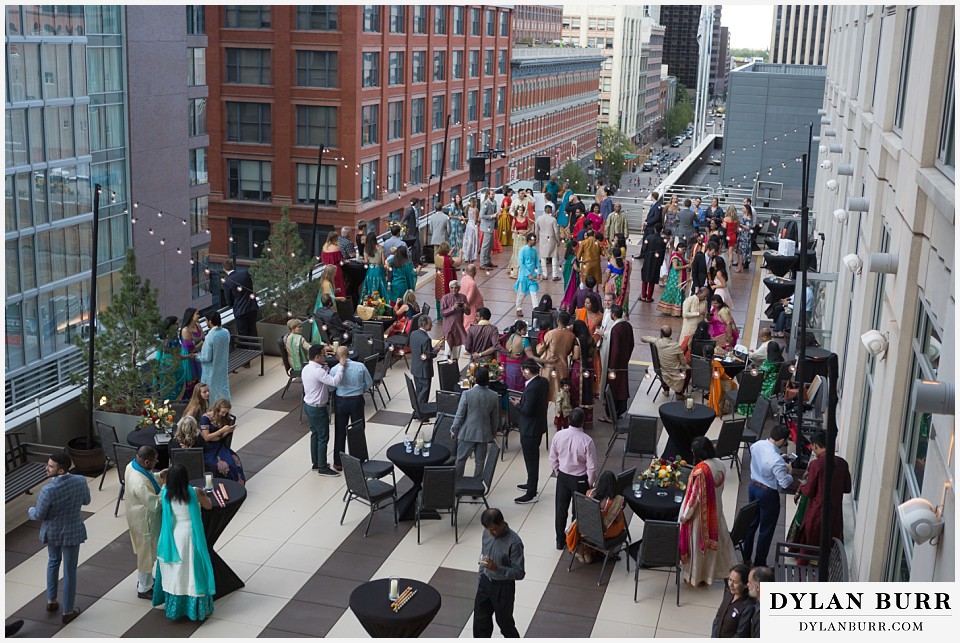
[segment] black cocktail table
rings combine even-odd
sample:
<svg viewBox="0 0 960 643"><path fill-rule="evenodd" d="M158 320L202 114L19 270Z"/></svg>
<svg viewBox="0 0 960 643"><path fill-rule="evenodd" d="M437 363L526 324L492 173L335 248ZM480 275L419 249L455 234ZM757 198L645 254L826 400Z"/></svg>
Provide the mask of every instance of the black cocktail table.
<svg viewBox="0 0 960 643"><path fill-rule="evenodd" d="M448 448L441 445L433 444L428 458L420 454L406 453L404 445L400 443L389 447L386 452L387 458L413 482L413 487L397 499L397 508L399 520L412 521L416 519L415 505L417 496L421 488L425 466L440 466L447 461L451 454ZM433 517L423 513L422 518ZM434 516L439 520L439 515L434 512Z"/></svg>
<svg viewBox="0 0 960 643"><path fill-rule="evenodd" d="M376 638L416 638L426 629L439 611L442 603L440 593L428 584L415 580L400 578L397 586L401 594L408 586L417 592L395 613L391 607L392 602L389 598L390 579L378 579L367 582L355 588L350 595L349 606L361 624L370 636Z"/></svg>
<svg viewBox="0 0 960 643"><path fill-rule="evenodd" d="M682 502L675 502L676 489L672 486L662 490L658 487L642 488L640 498L636 497L631 485L624 490L623 495L626 502L637 516L644 521L650 520L677 521ZM661 491L667 492L662 496L656 494ZM684 491L679 493L683 495Z"/></svg>
<svg viewBox="0 0 960 643"><path fill-rule="evenodd" d="M222 508L212 493L208 492L213 506L210 510L202 509L201 514L207 546L213 568L216 591L214 600L221 598L245 586L243 582L219 555L215 550L215 543L237 512L247 496L245 486L229 479L213 478L213 488L219 492L221 483L225 489L227 494ZM190 480L191 486L203 488L204 480Z"/></svg>
<svg viewBox="0 0 960 643"><path fill-rule="evenodd" d="M669 437L665 450L661 457L678 456L690 463L694 462L690 446L693 439L705 435L716 415L713 409L703 404L694 404L692 410L687 410L685 402L674 402L660 405L659 413L665 429Z"/></svg>
<svg viewBox="0 0 960 643"><path fill-rule="evenodd" d="M129 445L137 448L147 445L154 447L158 453L158 461L156 467L159 470L166 469L169 465L169 449L167 441L159 444L154 438L159 435L163 435L163 431L150 427L145 427L138 430L132 431L127 435L127 441Z"/></svg>

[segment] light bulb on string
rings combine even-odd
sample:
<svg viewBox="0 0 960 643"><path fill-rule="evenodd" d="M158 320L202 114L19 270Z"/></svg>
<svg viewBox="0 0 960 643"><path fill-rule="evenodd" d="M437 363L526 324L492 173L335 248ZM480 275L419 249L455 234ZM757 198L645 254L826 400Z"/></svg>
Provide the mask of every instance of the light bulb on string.
<svg viewBox="0 0 960 643"><path fill-rule="evenodd" d="M148 231L150 235L154 235L154 232L152 228L151 227Z"/></svg>

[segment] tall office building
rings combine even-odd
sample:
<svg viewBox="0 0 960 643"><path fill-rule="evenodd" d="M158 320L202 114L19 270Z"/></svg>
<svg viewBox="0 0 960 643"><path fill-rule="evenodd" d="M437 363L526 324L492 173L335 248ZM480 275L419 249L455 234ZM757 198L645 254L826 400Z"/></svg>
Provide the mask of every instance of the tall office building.
<svg viewBox="0 0 960 643"><path fill-rule="evenodd" d="M287 206L305 241L311 246L313 207L317 185L318 151L324 146L319 188L320 237L340 226L367 220L371 230L383 232L390 218L399 216L412 198L433 200L442 179L445 200L453 193L468 194L482 185L470 183L467 160L488 148L502 149L507 140L510 94L511 9L488 6L395 5L240 5L206 7L207 61L211 253L214 262L232 255L242 262L256 260L282 206ZM502 185L507 160L498 158L487 164L487 184Z"/></svg>
<svg viewBox="0 0 960 643"><path fill-rule="evenodd" d="M679 83L685 86L690 92L697 88L699 49L697 37L700 13L700 5L673 5L667 4L660 7L660 22L665 30L663 46L663 63L669 66L670 75L677 77Z"/></svg>
<svg viewBox="0 0 960 643"><path fill-rule="evenodd" d="M838 354L841 391L837 421L840 428L838 452L850 465L854 485L845 514L851 581L955 581L956 442L952 387L956 379L955 186L955 6L837 5L832 9L822 131L815 191L816 232L824 235L815 304L823 320L822 344ZM915 542L898 518L897 507L904 502L922 498L938 509L945 531L932 541ZM884 335L886 352L871 356L861 342L861 335L872 330ZM939 407L928 393L948 384L952 392ZM842 258L856 254L863 262L862 270L850 271ZM830 169L819 164L826 159L832 160Z"/></svg>
<svg viewBox="0 0 960 643"><path fill-rule="evenodd" d="M639 143L645 146L659 139L660 124L663 112L661 108L661 71L665 28L659 24L659 6L644 5L645 14L641 22L641 37L646 71L645 92L645 105Z"/></svg>
<svg viewBox="0 0 960 643"><path fill-rule="evenodd" d="M55 398L68 383L70 374L84 368L74 339L90 330L87 326L92 257L93 184L102 184L98 254L98 304L104 309L119 284L119 273L130 242L127 115L126 30L123 6L7 6L6 11L6 135L5 182L6 187L5 418L10 427L20 414L35 413L40 399Z"/></svg>
<svg viewBox="0 0 960 643"><path fill-rule="evenodd" d="M724 72L723 64L724 62L721 49L722 30L721 23L722 7L719 3L714 6L714 15L712 24L711 41L711 59L709 81L709 97L713 97L717 95L717 86L723 82Z"/></svg>
<svg viewBox="0 0 960 643"><path fill-rule="evenodd" d="M831 14L834 9L831 5L775 5L771 35L770 53L772 63L819 65L827 65L827 55L831 30Z"/></svg>
<svg viewBox="0 0 960 643"><path fill-rule="evenodd" d="M718 53L718 64L717 71L714 83L714 96L718 98L725 98L727 89L728 79L729 72L731 68L731 60L729 44L729 27L721 27L717 49Z"/></svg>
<svg viewBox="0 0 960 643"><path fill-rule="evenodd" d="M563 28L563 42L575 46L599 49L605 56L600 76L600 97L597 124L617 127L629 138L638 140L642 130L646 104L646 85L647 67L642 63L643 49L641 26L644 8L640 5L564 5Z"/></svg>

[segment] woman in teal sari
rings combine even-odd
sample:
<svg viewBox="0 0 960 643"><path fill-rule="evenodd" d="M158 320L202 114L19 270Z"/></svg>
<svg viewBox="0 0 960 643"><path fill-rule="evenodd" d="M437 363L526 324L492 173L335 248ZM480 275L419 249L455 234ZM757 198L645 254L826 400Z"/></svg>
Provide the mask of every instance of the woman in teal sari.
<svg viewBox="0 0 960 643"><path fill-rule="evenodd" d="M767 345L767 356L765 360L757 370L764 375L761 389L761 396L770 399L773 394L780 368L784 361L780 344L774 341L770 341ZM753 412L755 404L741 404L737 406L737 413L749 417Z"/></svg>
<svg viewBox="0 0 960 643"><path fill-rule="evenodd" d="M388 299L386 276L384 265L386 261L382 247L378 245L376 232L372 232L367 235L364 245L364 253L367 265L367 272L362 286L361 297L363 299L376 293L384 300Z"/></svg>
<svg viewBox="0 0 960 643"><path fill-rule="evenodd" d="M186 468L181 464L172 464L168 470L166 484L161 493L161 525L158 543L155 579L152 602L153 606L165 605L165 615L172 620L186 617L194 621L204 621L214 610L213 598L216 592L213 571L199 508L210 510L213 503L202 489L190 487Z"/></svg>
<svg viewBox="0 0 960 643"><path fill-rule="evenodd" d="M189 353L183 348L178 336L178 318L174 316L168 316L163 320L159 339L164 342L164 349L157 349L155 357L157 370L154 379L154 396L158 398L172 401L189 400L195 383L193 376L192 358L188 357ZM179 354L179 360L174 353Z"/></svg>
<svg viewBox="0 0 960 643"><path fill-rule="evenodd" d="M400 296L408 290L416 290L416 286L417 276L412 264L409 260L406 247L398 247L392 259L390 289L390 299Z"/></svg>
<svg viewBox="0 0 960 643"><path fill-rule="evenodd" d="M557 222L559 227L567 227L569 219L566 209L570 196L575 193L573 192L568 183L564 185L564 191L557 213Z"/></svg>

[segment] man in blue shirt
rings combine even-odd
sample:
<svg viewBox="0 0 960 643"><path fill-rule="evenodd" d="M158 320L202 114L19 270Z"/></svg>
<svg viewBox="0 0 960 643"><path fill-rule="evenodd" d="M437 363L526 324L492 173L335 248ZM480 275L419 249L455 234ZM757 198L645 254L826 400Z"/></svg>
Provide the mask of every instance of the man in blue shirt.
<svg viewBox="0 0 960 643"><path fill-rule="evenodd" d="M86 479L82 476L67 473L71 466L70 456L63 452L50 455L46 468L47 476L53 480L40 491L36 507L28 508L29 519L42 521L39 536L41 542L48 546L48 564L46 578L48 612L56 611L60 607L57 598L60 565L63 561L63 588L64 600L62 616L62 624L68 624L78 616L81 610L74 608L76 593L76 573L80 544L86 541L87 535L80 507L91 503L91 496Z"/></svg>
<svg viewBox="0 0 960 643"><path fill-rule="evenodd" d="M752 559L754 566L766 566L767 557L773 538L780 512L780 493L790 488L793 484L792 469L784 460L780 451L789 440L789 429L783 425L776 425L771 431L770 437L765 440L759 440L750 447L751 461L750 467L751 483L748 488L749 502L759 501L759 509L747 531L742 550L744 562L749 565L754 551L754 539L759 528L759 535L756 542L756 554Z"/></svg>
<svg viewBox="0 0 960 643"><path fill-rule="evenodd" d="M341 361L329 371L332 378L343 377L336 389L335 404L334 465L335 471L342 471L340 454L346 450L346 433L348 425L354 422L364 421L364 395L373 385L372 378L367 368L361 363L349 359L349 349L341 345L337 350L337 358Z"/></svg>
<svg viewBox="0 0 960 643"><path fill-rule="evenodd" d="M393 254L395 248L402 247L406 247L405 243L401 238L401 226L394 224L391 228L391 237L384 241L383 246L383 250L386 256L389 257Z"/></svg>

